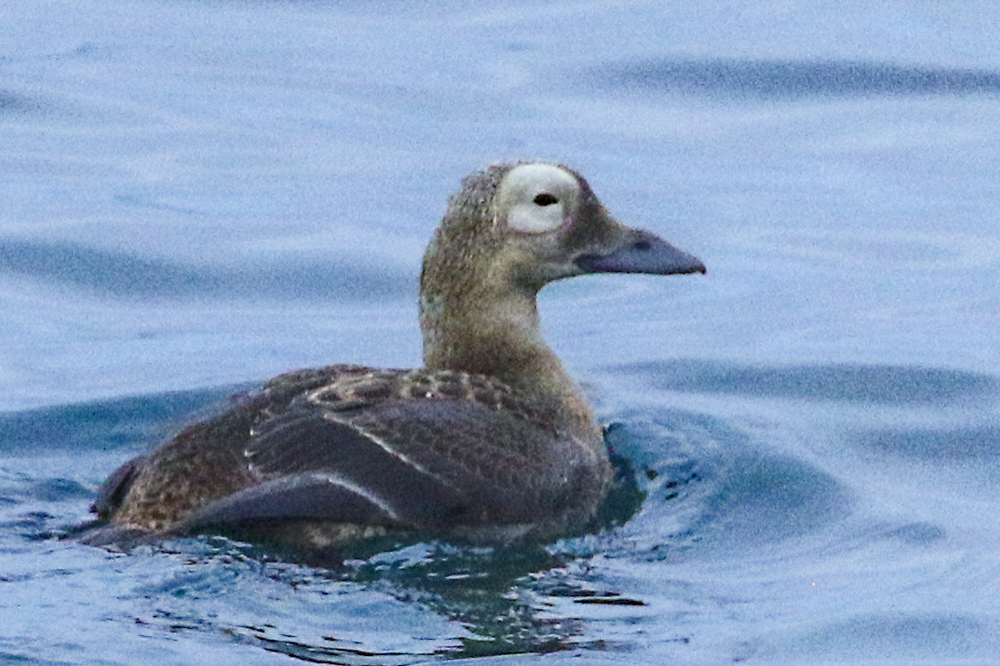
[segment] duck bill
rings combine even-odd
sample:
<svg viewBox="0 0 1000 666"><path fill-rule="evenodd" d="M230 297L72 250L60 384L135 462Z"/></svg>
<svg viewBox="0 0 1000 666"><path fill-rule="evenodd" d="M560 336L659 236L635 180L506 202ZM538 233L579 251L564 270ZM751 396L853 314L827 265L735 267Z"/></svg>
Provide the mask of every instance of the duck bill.
<svg viewBox="0 0 1000 666"><path fill-rule="evenodd" d="M654 234L644 230L628 229L629 233L625 243L616 249L604 254L583 254L575 260L575 265L586 273L622 273L671 274L705 273L706 269L703 263L696 257L673 246Z"/></svg>

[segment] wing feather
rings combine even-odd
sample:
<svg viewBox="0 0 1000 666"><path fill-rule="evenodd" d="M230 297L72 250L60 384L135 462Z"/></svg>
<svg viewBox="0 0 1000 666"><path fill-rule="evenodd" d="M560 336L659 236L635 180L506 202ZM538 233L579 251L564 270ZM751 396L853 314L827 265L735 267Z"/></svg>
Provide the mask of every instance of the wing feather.
<svg viewBox="0 0 1000 666"><path fill-rule="evenodd" d="M332 522L444 530L460 526L531 523L569 501L576 485L565 470L574 466L573 447L566 446L562 461L552 460L552 436L511 415L468 400L408 400L387 400L345 413L303 403L257 426L245 449L248 467L261 483L206 505L188 521L191 526L306 519Z"/></svg>

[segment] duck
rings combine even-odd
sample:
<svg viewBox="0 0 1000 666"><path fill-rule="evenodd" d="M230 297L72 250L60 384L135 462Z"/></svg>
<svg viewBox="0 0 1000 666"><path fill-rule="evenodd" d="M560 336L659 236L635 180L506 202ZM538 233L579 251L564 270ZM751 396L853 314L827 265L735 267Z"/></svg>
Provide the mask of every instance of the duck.
<svg viewBox="0 0 1000 666"><path fill-rule="evenodd" d="M539 161L496 163L465 177L427 248L420 276L419 311L424 368L384 369L344 364L288 372L231 399L218 414L188 426L164 443L120 466L100 487L91 510L97 515L85 542L104 545L126 539L219 534L310 549L325 549L364 539L398 536L489 544L552 540L584 531L591 524L612 483L613 473L601 428L584 394L541 335L536 296L543 286L557 280L594 273L704 274L705 264L651 232L623 225L605 208L582 175L565 164Z"/></svg>

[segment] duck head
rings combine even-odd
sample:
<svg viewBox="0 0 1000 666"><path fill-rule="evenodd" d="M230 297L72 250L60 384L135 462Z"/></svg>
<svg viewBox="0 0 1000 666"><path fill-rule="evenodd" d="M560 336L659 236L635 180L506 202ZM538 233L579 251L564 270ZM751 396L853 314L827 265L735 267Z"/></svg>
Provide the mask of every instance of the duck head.
<svg viewBox="0 0 1000 666"><path fill-rule="evenodd" d="M698 259L674 247L651 232L631 228L617 222L598 200L583 177L567 168L548 164L521 164L510 169L499 183L493 206L493 227L505 236L504 248L497 255L500 265L511 269L510 278L538 288L553 280L589 273L637 273L668 274L704 272L706 268Z"/></svg>
<svg viewBox="0 0 1000 666"><path fill-rule="evenodd" d="M478 286L537 290L553 280L591 273L630 273L673 274L706 272L701 261L650 232L622 225L605 209L582 176L568 167L545 163L494 165L465 179L462 191L450 199L449 209L425 257L421 288L426 289L461 282L470 289Z"/></svg>
<svg viewBox="0 0 1000 666"><path fill-rule="evenodd" d="M473 371L497 371L491 367L479 367L469 359L459 361L462 347L480 347L476 353L484 353L483 344L508 346L516 350L544 346L539 337L535 295L547 283L564 278L593 273L628 273L673 274L706 272L702 262L650 232L622 225L608 212L579 173L565 166L547 163L522 163L491 166L464 179L462 190L450 199L447 211L425 255L421 280L421 324L424 334L425 361L428 365Z"/></svg>

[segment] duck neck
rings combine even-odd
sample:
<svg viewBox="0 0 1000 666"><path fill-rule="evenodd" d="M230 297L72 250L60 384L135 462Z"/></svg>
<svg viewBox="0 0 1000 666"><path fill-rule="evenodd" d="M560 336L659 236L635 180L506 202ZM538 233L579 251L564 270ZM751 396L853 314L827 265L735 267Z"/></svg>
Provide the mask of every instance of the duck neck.
<svg viewBox="0 0 1000 666"><path fill-rule="evenodd" d="M541 338L535 293L502 298L488 297L466 300L461 305L424 293L420 303L420 321L423 334L425 367L432 370L453 370L496 377L513 388L530 396L540 404L552 406L560 421L552 423L559 429L566 428L579 441L592 448L596 457L603 460L606 455L601 431L594 414L575 382L566 372L558 358Z"/></svg>
<svg viewBox="0 0 1000 666"><path fill-rule="evenodd" d="M466 294L460 299L425 294L421 300L421 327L423 332L425 365L430 369L448 369L494 376L514 387L545 397L563 398L567 393L576 395L576 384L566 372L558 358L541 337L535 292L518 291L501 294Z"/></svg>

